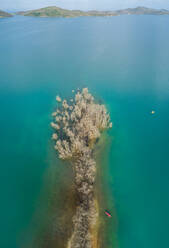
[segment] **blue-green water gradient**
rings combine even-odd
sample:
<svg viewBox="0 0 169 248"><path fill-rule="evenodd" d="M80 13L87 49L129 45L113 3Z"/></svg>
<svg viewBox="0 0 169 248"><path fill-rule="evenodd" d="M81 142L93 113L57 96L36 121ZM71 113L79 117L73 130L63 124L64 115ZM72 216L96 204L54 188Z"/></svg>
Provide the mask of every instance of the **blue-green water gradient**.
<svg viewBox="0 0 169 248"><path fill-rule="evenodd" d="M111 201L113 197L112 210L115 204L118 222L117 240L120 248L169 248L169 242L169 113L169 16L123 16L107 18L94 18L90 17L69 19L59 18L30 18L17 16L12 18L0 20L0 107L1 111L0 122L0 194L1 198L0 211L0 247L7 248L26 247L25 243L30 241L32 233L26 231L31 225L34 214L40 206L38 200L43 187L45 174L50 163L50 137L51 133L50 126L51 119L50 114L55 104L55 95L59 94L65 97L70 96L71 90L78 87L87 86L94 95L102 99L109 109L114 125L110 134L112 138L111 147L108 157L107 178L110 193L109 206L111 212ZM114 248L110 232L107 248ZM154 115L149 114L152 110L156 111ZM114 225L111 221L107 225Z"/></svg>

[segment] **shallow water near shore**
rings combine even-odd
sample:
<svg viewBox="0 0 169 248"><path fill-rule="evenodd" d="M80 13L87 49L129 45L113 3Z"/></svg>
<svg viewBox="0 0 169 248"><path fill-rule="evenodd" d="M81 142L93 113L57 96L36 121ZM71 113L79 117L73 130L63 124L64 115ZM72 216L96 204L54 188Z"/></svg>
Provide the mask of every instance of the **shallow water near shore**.
<svg viewBox="0 0 169 248"><path fill-rule="evenodd" d="M53 18L45 19L21 17L17 16L13 18L0 20L0 102L1 106L0 129L0 182L1 200L0 211L1 223L0 228L1 234L0 247L7 248L29 247L36 239L40 248L48 246L39 239L55 240L58 227L54 225L59 203L63 205L63 213L67 206L55 197L60 184L66 187L68 175L66 168L56 159L50 138L51 134L50 122L52 112L55 106L55 95L59 94L63 97L70 97L72 89L87 86L93 95L106 105L110 112L114 125L112 130L108 132L109 146L104 148L105 152L100 160L100 164L104 169L101 180L101 210L108 209L114 216L113 220L107 219L102 212L101 217L106 224L105 244L107 248L122 247L169 248L169 210L169 134L168 130L169 122L169 73L168 69L169 53L169 16L123 16L107 18L93 18L57 19ZM45 228L40 231L39 226L48 227L48 234ZM151 115L151 110L155 110L155 114Z"/></svg>

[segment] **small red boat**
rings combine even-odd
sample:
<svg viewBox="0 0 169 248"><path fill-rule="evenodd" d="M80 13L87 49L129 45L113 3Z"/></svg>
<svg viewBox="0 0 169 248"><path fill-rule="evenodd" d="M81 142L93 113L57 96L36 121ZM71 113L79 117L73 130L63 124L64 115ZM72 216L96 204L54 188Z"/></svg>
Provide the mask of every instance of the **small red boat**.
<svg viewBox="0 0 169 248"><path fill-rule="evenodd" d="M107 217L111 218L112 217L110 213L106 210L105 211L105 215L106 213Z"/></svg>

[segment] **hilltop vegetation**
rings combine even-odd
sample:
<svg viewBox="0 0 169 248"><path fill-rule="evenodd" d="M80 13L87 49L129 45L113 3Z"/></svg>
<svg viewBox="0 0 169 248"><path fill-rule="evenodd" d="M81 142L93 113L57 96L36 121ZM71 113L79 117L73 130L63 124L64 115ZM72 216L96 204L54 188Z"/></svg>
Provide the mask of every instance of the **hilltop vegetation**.
<svg viewBox="0 0 169 248"><path fill-rule="evenodd" d="M88 11L74 10L68 10L57 7L45 7L47 8L43 8L35 10L19 12L16 14L27 16L44 17L70 17L87 16L100 16L113 15L117 15L113 12L103 11Z"/></svg>
<svg viewBox="0 0 169 248"><path fill-rule="evenodd" d="M8 13L1 10L0 11L0 18L11 17L12 17L12 15Z"/></svg>
<svg viewBox="0 0 169 248"><path fill-rule="evenodd" d="M54 7L48 7L35 10L17 12L18 15L28 16L41 17L70 17L89 16L108 16L127 15L169 15L169 11L164 9L159 10L155 9L146 8L144 7L130 8L122 10L110 11L97 11L93 10L91 11L71 10L63 9L58 7L52 6Z"/></svg>

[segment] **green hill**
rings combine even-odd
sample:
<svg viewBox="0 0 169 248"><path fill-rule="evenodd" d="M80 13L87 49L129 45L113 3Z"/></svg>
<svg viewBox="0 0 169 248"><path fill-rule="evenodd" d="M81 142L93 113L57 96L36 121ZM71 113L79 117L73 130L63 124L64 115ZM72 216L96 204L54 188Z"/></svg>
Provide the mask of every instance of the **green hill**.
<svg viewBox="0 0 169 248"><path fill-rule="evenodd" d="M164 9L160 10L147 8L144 7L130 8L122 10L110 11L94 11L96 10L91 11L71 10L63 9L58 7L52 6L54 7L48 7L35 10L17 12L18 15L28 16L41 17L70 17L89 16L108 16L127 15L169 15L169 11Z"/></svg>
<svg viewBox="0 0 169 248"><path fill-rule="evenodd" d="M0 18L11 17L12 17L12 15L8 13L1 10L0 11Z"/></svg>
<svg viewBox="0 0 169 248"><path fill-rule="evenodd" d="M72 10L68 10L57 7L45 7L47 8L42 8L40 9L27 11L19 12L16 14L27 16L44 17L70 17L87 16L100 16L113 15L117 15L113 12L103 11L88 11Z"/></svg>

